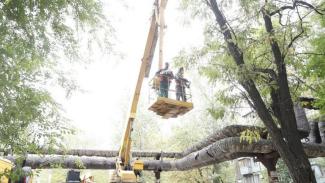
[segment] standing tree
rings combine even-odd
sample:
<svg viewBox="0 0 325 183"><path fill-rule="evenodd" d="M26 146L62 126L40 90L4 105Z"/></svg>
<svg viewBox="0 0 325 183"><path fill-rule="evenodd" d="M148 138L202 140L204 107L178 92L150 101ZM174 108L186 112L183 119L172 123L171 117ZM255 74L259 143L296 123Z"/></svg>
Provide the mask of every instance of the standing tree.
<svg viewBox="0 0 325 183"><path fill-rule="evenodd" d="M205 44L204 48L197 51L186 61L193 63L198 62L198 58L206 58L198 64L204 74L208 76L213 82L225 81L229 87L219 93L219 102L229 105L239 105L245 100L257 114L266 127L279 154L288 167L291 176L295 182L303 183L316 182L313 172L300 140L293 105L299 95L306 90L306 83L302 81L301 72L301 66L307 61L302 57L298 56L298 53L311 49L308 43L310 34L317 24L309 15L316 14L323 17L324 11L324 4L313 5L307 2L295 0L291 1L261 1L257 0L247 1L225 1L207 0L200 4L196 1L186 3L196 9L196 13L203 13L204 17L214 24L207 25ZM207 6L213 14L206 13ZM224 116L224 110L221 115L216 116Z"/></svg>
<svg viewBox="0 0 325 183"><path fill-rule="evenodd" d="M54 85L61 86L67 90L74 89L75 85L71 81L64 73L64 62L78 59L81 38L88 37L90 42L95 38L96 32L101 29L100 33L108 33L109 27L105 18L102 14L101 3L97 0L73 0L69 1L61 0L32 0L28 1L14 0L0 1L0 38L0 131L0 149L6 149L16 154L25 153L30 150L34 151L41 146L48 148L52 145L58 145L60 139L66 133L71 133L67 120L63 117L61 108L52 98L49 91L49 85Z"/></svg>

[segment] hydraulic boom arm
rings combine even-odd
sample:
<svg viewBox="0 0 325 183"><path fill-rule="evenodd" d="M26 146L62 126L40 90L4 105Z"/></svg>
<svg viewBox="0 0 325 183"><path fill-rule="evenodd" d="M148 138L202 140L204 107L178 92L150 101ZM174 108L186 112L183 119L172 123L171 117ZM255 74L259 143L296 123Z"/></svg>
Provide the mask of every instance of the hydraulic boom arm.
<svg viewBox="0 0 325 183"><path fill-rule="evenodd" d="M144 77L148 77L150 70L154 53L158 38L158 26L157 19L158 21L157 15L159 16L159 20L163 20L159 13L162 12L166 5L167 0L160 0L159 4L160 6L158 6L158 0L155 0L155 6L156 10L152 12L151 23L149 31L143 56L137 81L135 90L133 96L132 101L127 119L127 125L125 129L119 153L119 159L117 163L117 167L118 171L125 170L132 170L132 167L135 171L137 169L132 166L130 161L131 159L131 135L133 123L135 119L136 115L139 98ZM159 12L157 12L158 8L159 7ZM159 37L162 38L162 36Z"/></svg>

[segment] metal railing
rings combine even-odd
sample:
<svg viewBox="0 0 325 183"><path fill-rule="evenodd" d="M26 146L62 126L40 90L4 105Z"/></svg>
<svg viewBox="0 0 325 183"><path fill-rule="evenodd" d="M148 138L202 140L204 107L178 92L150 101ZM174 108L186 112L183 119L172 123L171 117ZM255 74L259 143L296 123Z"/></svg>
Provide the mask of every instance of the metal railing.
<svg viewBox="0 0 325 183"><path fill-rule="evenodd" d="M149 83L149 102L151 102L159 97L163 97L186 102L192 102L192 96L190 86L186 87L187 86L176 86L175 79L168 79L168 81L163 81L166 83L162 84L159 77L160 76L156 76L150 80Z"/></svg>

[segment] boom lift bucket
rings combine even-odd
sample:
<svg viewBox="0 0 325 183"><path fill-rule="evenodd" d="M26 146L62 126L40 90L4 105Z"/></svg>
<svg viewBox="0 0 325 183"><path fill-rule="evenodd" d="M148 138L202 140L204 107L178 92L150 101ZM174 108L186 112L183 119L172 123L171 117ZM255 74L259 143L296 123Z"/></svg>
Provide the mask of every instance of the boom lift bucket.
<svg viewBox="0 0 325 183"><path fill-rule="evenodd" d="M165 119L171 118L175 118L188 112L193 109L193 103L189 100L191 100L191 95L189 91L186 95L187 100L185 101L180 101L170 97L172 97L176 95L176 91L168 89L168 93L170 93L169 98L163 97L157 97L157 93L159 93L159 81L156 76L151 81L150 83L150 87L154 92L151 91L150 93L155 93L153 97L155 98L154 102L150 105L149 110L153 111L154 112L158 115ZM151 100L151 95L149 97Z"/></svg>
<svg viewBox="0 0 325 183"><path fill-rule="evenodd" d="M171 118L175 118L186 113L192 109L193 109L193 103L189 102L185 102L172 99L163 97L158 97L156 101L149 107L149 111L150 110L154 112L158 115L163 117L165 119Z"/></svg>

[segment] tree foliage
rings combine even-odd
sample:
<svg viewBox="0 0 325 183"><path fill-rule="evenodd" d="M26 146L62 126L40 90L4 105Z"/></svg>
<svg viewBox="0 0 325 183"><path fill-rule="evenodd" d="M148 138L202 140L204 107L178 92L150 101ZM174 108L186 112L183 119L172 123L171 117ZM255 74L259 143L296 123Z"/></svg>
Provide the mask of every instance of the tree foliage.
<svg viewBox="0 0 325 183"><path fill-rule="evenodd" d="M79 59L80 41L80 35L88 35L90 42L99 31L99 28L105 28L100 31L108 33L110 28L106 19L102 14L101 3L96 0L74 0L70 1L62 0L55 0L51 1L43 0L31 0L27 1L17 0L6 0L0 2L0 46L0 127L0 147L18 153L26 152L30 149L34 150L41 146L48 147L54 145L58 145L61 137L68 133L72 132L67 122L63 115L60 105L54 101L50 94L49 89L54 85L62 87L69 91L77 88L73 81L66 77L63 67L65 62L73 61Z"/></svg>
<svg viewBox="0 0 325 183"><path fill-rule="evenodd" d="M305 50L302 54L306 60L302 74L308 83L310 95L318 99L315 103L316 106L320 108L321 113L324 114L325 110L325 82L324 77L325 79L325 45L325 17L318 18L320 17L315 17L315 22L320 23L317 25L317 29L312 32L315 35L309 40L310 48ZM325 8L325 4L323 0L322 8Z"/></svg>
<svg viewBox="0 0 325 183"><path fill-rule="evenodd" d="M182 51L175 61L189 67L197 67L202 75L206 76L213 85L217 85L219 89L216 95L215 100L228 108L237 109L251 103L243 88L239 86L240 82L247 79L252 79L256 82L264 100L270 103L271 99L268 95L272 86L276 88L276 84L273 79L275 72L271 71L276 69L274 63L272 63L273 58L272 52L269 46L270 38L261 25L261 17L260 12L261 4L257 1L220 1L220 5L226 17L230 17L228 23L231 24L231 33L236 36L232 41L240 47L244 52L245 66L237 67L227 49L225 41L222 36L222 31L215 25L213 15L205 12L204 15L200 17L205 24L205 39L203 48L194 48L189 51ZM308 17L313 11L300 7L299 12L300 20L293 10L286 12L274 21L274 36L281 46L281 50L284 54L284 57L289 69L288 74L289 84L294 98L303 95L311 95L315 97L323 93L319 90L323 85L323 62L320 61L324 59L323 49L323 29L319 29L318 23L324 22L324 17L319 15L312 18ZM201 1L200 9L193 7L199 2L183 1L183 6L196 14L202 10L205 2ZM284 2L277 1L267 4L269 11L276 10L283 5L288 4ZM214 116L221 118L225 116L226 109L222 108L218 108L210 111ZM322 9L323 3L319 3L316 9ZM231 14L237 11L239 16ZM309 80L303 80L308 74ZM228 112L233 112L236 110L228 110ZM313 87L314 83L318 86Z"/></svg>
<svg viewBox="0 0 325 183"><path fill-rule="evenodd" d="M292 182L292 178L289 176L289 172L287 167L283 161L283 160L280 159L277 163L277 173L279 178L279 182L282 183L290 183Z"/></svg>
<svg viewBox="0 0 325 183"><path fill-rule="evenodd" d="M318 2L294 1L233 1L229 2L210 0L201 2L212 12L203 19L207 24L205 34L205 43L203 48L195 50L190 54L181 56L177 60L186 62L190 65L197 66L210 81L216 85L220 85L217 100L229 108L242 110L237 108L244 105L251 107L252 112L257 114L266 127L279 153L288 167L295 182L315 182L308 160L304 153L297 131L297 125L293 108L293 103L298 101L299 96L310 94L310 84L303 79L302 72L308 57L299 56L313 49L308 44L318 25L312 16L317 16L323 19L325 13L323 8L324 4ZM215 116L224 117L227 113L218 111ZM320 64L319 57L315 63ZM316 78L320 77L319 72L313 72L318 74ZM198 2L186 1L190 4ZM322 55L319 49L317 55ZM299 169L295 167L307 167ZM321 93L319 89L315 92Z"/></svg>

